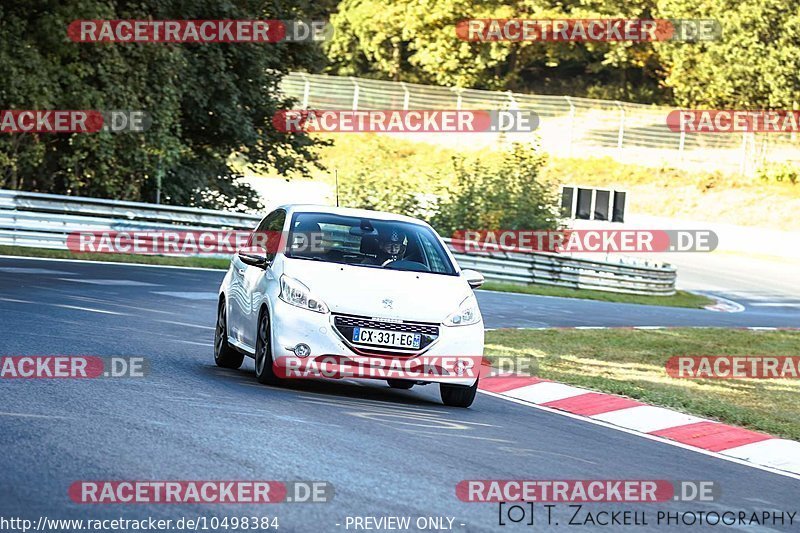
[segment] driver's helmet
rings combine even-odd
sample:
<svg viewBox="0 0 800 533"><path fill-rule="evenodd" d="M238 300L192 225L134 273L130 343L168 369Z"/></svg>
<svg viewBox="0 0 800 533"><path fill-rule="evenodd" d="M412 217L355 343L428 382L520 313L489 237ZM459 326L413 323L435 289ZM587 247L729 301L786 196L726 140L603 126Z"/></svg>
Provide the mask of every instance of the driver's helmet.
<svg viewBox="0 0 800 533"><path fill-rule="evenodd" d="M404 256L407 246L408 240L405 234L401 231L397 229L390 229L390 230L379 235L379 246L382 252L390 257L394 260L400 259Z"/></svg>

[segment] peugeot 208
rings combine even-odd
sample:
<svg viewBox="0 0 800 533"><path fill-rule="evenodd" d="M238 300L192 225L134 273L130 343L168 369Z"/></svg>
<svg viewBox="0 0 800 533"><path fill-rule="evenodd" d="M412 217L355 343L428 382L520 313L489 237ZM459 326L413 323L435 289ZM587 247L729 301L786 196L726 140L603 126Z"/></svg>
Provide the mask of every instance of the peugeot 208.
<svg viewBox="0 0 800 533"><path fill-rule="evenodd" d="M473 290L481 285L484 277L476 271L460 269L441 237L427 224L414 218L375 211L302 205L286 205L271 212L260 222L249 244L232 256L230 267L220 287L214 348L216 364L228 368L240 368L245 355L255 359L256 378L263 383L277 383L283 377L275 370L286 367L289 359L311 360L324 356L417 359L457 356L476 358L483 355L484 323ZM479 382L476 372L467 374L425 375L411 379L386 379L391 387L407 389L416 384L438 383L443 404L468 408L473 402ZM268 235L267 241L256 244L258 235Z"/></svg>

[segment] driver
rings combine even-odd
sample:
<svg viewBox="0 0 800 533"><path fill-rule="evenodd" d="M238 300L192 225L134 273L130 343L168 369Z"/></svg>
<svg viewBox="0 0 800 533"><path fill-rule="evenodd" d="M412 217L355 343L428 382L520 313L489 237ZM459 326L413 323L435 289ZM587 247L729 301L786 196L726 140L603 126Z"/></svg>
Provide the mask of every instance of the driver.
<svg viewBox="0 0 800 533"><path fill-rule="evenodd" d="M396 261L402 259L405 254L408 241L406 235L402 232L393 228L388 234L379 236L379 245L380 249L379 256L383 263L390 261Z"/></svg>
<svg viewBox="0 0 800 533"><path fill-rule="evenodd" d="M376 265L385 266L387 263L403 259L407 248L408 240L406 235L401 231L397 229L391 229L385 232L379 232L377 239L378 248L375 260Z"/></svg>

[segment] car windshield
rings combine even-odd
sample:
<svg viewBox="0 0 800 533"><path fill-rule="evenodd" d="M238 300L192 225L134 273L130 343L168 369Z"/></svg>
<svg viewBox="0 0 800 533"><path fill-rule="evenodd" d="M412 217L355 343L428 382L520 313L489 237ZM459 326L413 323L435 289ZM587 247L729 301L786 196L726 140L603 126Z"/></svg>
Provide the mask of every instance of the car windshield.
<svg viewBox="0 0 800 533"><path fill-rule="evenodd" d="M455 269L439 239L431 229L421 225L402 221L384 220L324 213L294 213L291 224L287 257L377 268L455 275Z"/></svg>

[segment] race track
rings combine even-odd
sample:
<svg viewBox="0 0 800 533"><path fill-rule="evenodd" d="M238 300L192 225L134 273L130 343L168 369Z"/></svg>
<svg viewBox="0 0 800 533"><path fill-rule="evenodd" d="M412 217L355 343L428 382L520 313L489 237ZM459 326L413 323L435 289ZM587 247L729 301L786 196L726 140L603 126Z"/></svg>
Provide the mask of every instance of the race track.
<svg viewBox="0 0 800 533"><path fill-rule="evenodd" d="M140 379L52 380L0 380L0 516L83 518L277 515L283 531L343 531L346 516L383 515L452 516L455 531L497 531L498 505L462 503L455 496L455 484L464 479L626 479L714 480L722 488L721 502L648 504L654 517L657 510L796 511L800 481L634 435L481 394L470 410L444 408L433 385L400 392L383 384L302 382L278 389L257 384L251 359L237 372L214 367L212 345L216 292L223 272L75 262L1 258L0 267L0 355L50 355L142 356L148 359L151 374ZM487 327L682 325L755 326L798 326L796 309L748 308L742 313L724 313L480 292L479 299ZM76 480L208 479L325 480L335 485L335 501L325 504L231 505L78 505L69 500L66 489ZM687 526L650 524L634 530L685 531ZM564 523L572 513L565 504L554 511ZM535 530L564 530L539 523ZM603 507L612 511L629 507L610 504ZM501 529L533 531L520 525Z"/></svg>

